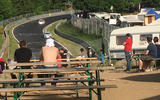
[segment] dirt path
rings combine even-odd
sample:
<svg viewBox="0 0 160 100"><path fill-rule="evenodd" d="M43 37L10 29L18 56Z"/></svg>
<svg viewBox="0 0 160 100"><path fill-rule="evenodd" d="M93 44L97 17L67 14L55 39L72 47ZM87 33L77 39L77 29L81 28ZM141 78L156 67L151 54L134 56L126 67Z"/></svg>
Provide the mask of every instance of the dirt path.
<svg viewBox="0 0 160 100"><path fill-rule="evenodd" d="M160 100L160 70L157 70L157 71L141 73L129 73L119 72L119 73L104 71L106 72L101 73L101 77L105 79L105 82L102 84L115 84L119 87L117 88L106 89L104 92L103 90L102 94L103 100ZM75 95L75 91L49 91L43 92L41 91L40 93L32 92L27 93L20 99L25 100L88 100L87 95L88 97L88 91L86 90L80 90L80 98L77 99ZM97 98L94 94L93 96L93 100L97 100ZM12 98L13 100L13 97Z"/></svg>
<svg viewBox="0 0 160 100"><path fill-rule="evenodd" d="M105 84L115 84L119 87L115 89L106 89L103 93L103 100L160 100L160 70L157 70L157 71L141 73L113 73L103 72L101 76L106 79Z"/></svg>

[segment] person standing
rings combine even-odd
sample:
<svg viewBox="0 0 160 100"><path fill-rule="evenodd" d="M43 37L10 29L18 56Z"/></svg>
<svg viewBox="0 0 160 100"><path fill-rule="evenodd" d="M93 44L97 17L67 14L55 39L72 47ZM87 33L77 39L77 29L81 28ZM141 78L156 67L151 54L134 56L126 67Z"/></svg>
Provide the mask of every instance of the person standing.
<svg viewBox="0 0 160 100"><path fill-rule="evenodd" d="M104 50L102 49L101 48L100 53L101 64L105 64L105 58L104 60L105 55L104 54Z"/></svg>
<svg viewBox="0 0 160 100"><path fill-rule="evenodd" d="M88 58L89 58L93 57L93 53L91 47L88 47L87 54Z"/></svg>
<svg viewBox="0 0 160 100"><path fill-rule="evenodd" d="M45 63L46 62L57 62L58 55L59 53L58 48L55 47L54 40L50 38L46 40L46 45L42 47L40 57L40 61ZM59 67L55 64L56 65L45 65L39 67L41 68L48 69L57 68ZM50 76L50 77L53 75L39 75L39 77L44 78L42 77ZM56 83L54 82L50 84L53 86L56 86ZM45 83L41 83L42 86L45 86ZM56 78L56 73L55 76Z"/></svg>
<svg viewBox="0 0 160 100"><path fill-rule="evenodd" d="M15 50L14 57L14 61L16 61L18 63L26 63L30 62L30 61L32 58L32 51L28 48L27 47L26 41L23 40L19 42L19 48ZM31 69L31 66L23 66L20 68L25 69ZM14 79L16 79L16 76L13 74L11 74L11 77ZM28 73L27 78L31 78L34 76L29 74ZM26 84L27 87L29 84Z"/></svg>
<svg viewBox="0 0 160 100"><path fill-rule="evenodd" d="M130 71L131 67L131 59L132 45L132 37L130 33L127 33L126 36L127 37L124 43L123 43L125 55L126 60L127 64L126 69L123 71Z"/></svg>

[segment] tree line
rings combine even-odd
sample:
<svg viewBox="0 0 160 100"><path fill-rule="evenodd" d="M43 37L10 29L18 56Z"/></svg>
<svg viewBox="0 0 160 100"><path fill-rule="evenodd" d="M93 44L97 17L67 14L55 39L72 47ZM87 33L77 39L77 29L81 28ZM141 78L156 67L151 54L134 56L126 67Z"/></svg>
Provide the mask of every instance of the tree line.
<svg viewBox="0 0 160 100"><path fill-rule="evenodd" d="M73 7L73 9L83 10L87 10L93 12L103 11L108 12L128 13L131 13L139 10L139 6L142 7L160 9L160 4L159 0L0 0L0 20L2 20L16 16L28 13L32 13L41 14L43 11L47 11L59 9L66 9L71 6ZM69 2L71 2L71 5L68 5Z"/></svg>

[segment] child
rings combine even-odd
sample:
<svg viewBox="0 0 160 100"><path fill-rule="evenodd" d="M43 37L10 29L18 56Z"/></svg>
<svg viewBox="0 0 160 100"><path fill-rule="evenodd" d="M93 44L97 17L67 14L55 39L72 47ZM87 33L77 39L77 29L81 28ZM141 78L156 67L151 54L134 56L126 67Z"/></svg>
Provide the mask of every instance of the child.
<svg viewBox="0 0 160 100"><path fill-rule="evenodd" d="M104 53L102 49L100 51L100 55L101 63L104 64L105 63L104 58Z"/></svg>

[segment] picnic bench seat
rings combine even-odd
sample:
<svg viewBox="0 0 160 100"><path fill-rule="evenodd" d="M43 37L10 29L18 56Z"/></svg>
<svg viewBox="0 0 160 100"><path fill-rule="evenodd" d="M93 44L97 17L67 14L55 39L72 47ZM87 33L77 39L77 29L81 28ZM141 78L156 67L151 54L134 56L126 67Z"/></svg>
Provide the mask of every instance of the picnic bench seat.
<svg viewBox="0 0 160 100"><path fill-rule="evenodd" d="M94 82L98 80L94 79L86 79L88 80L84 79L79 79L65 80L44 80L40 79L42 80L24 80L23 83L44 83L42 82L49 83L54 82L58 83L62 83L73 82ZM12 79L14 80L6 80L0 81L0 84L8 84L17 83L20 81L16 79ZM100 79L99 81L104 81L104 79Z"/></svg>
<svg viewBox="0 0 160 100"><path fill-rule="evenodd" d="M45 91L60 90L68 90L83 89L97 89L98 87L98 89L113 88L117 88L117 86L115 85L102 85L100 86L95 85L91 86L76 86L62 87L48 87L42 88L44 87L40 88L39 87L25 88L2 88L0 89L0 93L5 92L18 92L33 91Z"/></svg>
<svg viewBox="0 0 160 100"><path fill-rule="evenodd" d="M101 79L100 76L100 72L105 70L107 68L103 67L96 67L97 64L101 62L99 61L94 59L94 61L90 60L86 61L78 61L62 62L52 63L54 62L44 63L40 62L26 63L8 64L8 66L20 66L20 69L10 70L4 70L3 72L4 74L9 73L16 73L19 75L18 79L2 81L0 81L0 84L4 84L17 83L17 86L13 88L8 88L10 87L4 88L0 88L0 93L4 93L5 91L5 98L7 98L7 93L10 92L14 92L14 100L20 99L20 98L25 92L30 91L43 91L62 90L74 90L76 91L76 95L78 98L78 90L81 89L88 89L89 91L89 100L92 100L92 92L96 93L98 100L100 100L102 99L101 94L101 90L107 88L115 88L118 86L114 85L101 85L100 81L104 81L104 79ZM92 65L92 67L76 68L66 68L48 69L21 69L21 66L29 66L34 65L32 66L43 65L62 64L67 64L71 65L74 64L78 64L76 63L88 64ZM28 77L28 79L24 77L24 76L29 73L30 74L86 74L86 76L78 76L71 77L45 78L43 81L42 78L30 79ZM76 84L69 85L65 85L61 86L57 85L56 87L26 87L24 88L22 84L25 83L42 83L40 82L44 82L48 83L52 82L61 83L67 83L72 82ZM59 79L57 80L50 80L52 79ZM78 84L78 82L81 83L83 84Z"/></svg>

